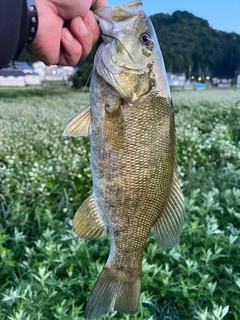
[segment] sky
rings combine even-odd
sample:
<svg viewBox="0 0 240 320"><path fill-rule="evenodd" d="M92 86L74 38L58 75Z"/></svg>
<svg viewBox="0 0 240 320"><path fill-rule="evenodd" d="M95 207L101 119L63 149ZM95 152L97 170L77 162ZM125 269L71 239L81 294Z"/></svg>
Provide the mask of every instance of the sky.
<svg viewBox="0 0 240 320"><path fill-rule="evenodd" d="M204 19L208 21L210 26L215 29L228 32L235 32L240 34L240 0L142 0L143 4L144 11L149 15L160 13L165 13L172 14L174 11L179 10L183 11L184 10L188 11L199 17ZM130 0L107 0L108 6L119 5L125 3L130 2Z"/></svg>

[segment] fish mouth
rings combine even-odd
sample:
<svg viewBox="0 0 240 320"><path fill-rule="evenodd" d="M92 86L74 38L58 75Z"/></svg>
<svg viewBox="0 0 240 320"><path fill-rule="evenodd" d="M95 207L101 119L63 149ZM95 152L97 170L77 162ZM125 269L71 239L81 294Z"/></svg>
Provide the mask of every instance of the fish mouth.
<svg viewBox="0 0 240 320"><path fill-rule="evenodd" d="M94 12L96 18L99 24L100 30L101 30L101 34L108 34L109 30L113 30L114 24L117 22L121 22L121 27L123 27L126 22L130 27L142 13L142 2L137 0L138 1L135 1L123 4L124 5L114 6L98 7ZM109 39L103 36L104 41L109 42Z"/></svg>
<svg viewBox="0 0 240 320"><path fill-rule="evenodd" d="M96 17L101 18L105 20L113 21L117 22L124 21L141 14L142 10L142 1L134 1L123 4L118 6L114 6L98 7L94 10L94 15L95 13Z"/></svg>
<svg viewBox="0 0 240 320"><path fill-rule="evenodd" d="M110 68L110 72L114 73L118 73L121 71L120 68L128 72L136 72L140 74L146 71L142 65L138 65L124 44L123 35L121 31L122 29L127 30L131 33L135 26L136 22L143 13L142 6L142 2L137 0L137 1L130 2L119 6L99 7L94 11L94 13L98 22L101 33L102 42L100 45L101 51L103 55L103 60L106 68ZM109 50L113 50L116 52L122 51L128 59L124 58L124 64L120 59L114 60L112 56L112 52Z"/></svg>
<svg viewBox="0 0 240 320"><path fill-rule="evenodd" d="M136 99L137 95L135 93L135 83L134 79L139 75L149 72L149 67L140 58L142 51L142 47L139 41L139 33L141 29L141 22L146 20L142 7L142 1L135 1L118 6L106 7L99 7L94 12L100 27L102 41L95 56L94 66L97 73L99 75L109 84L117 90L123 99ZM138 49L139 54L135 54ZM136 48L132 47L136 44Z"/></svg>

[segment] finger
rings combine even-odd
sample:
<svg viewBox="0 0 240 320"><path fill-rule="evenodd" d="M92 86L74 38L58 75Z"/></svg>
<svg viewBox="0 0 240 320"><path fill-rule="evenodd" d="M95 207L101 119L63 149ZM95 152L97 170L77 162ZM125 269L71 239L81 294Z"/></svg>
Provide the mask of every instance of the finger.
<svg viewBox="0 0 240 320"><path fill-rule="evenodd" d="M97 4L95 5L100 6L106 6L107 4L106 0L97 0ZM93 0L92 5L94 4L96 0Z"/></svg>
<svg viewBox="0 0 240 320"><path fill-rule="evenodd" d="M73 19L72 20L70 24L70 29L75 38L78 40L82 47L82 55L81 59L85 59L89 54L92 49L93 46L96 42L99 37L100 33L99 28L94 15L93 13L89 11L83 18L77 17Z"/></svg>
<svg viewBox="0 0 240 320"><path fill-rule="evenodd" d="M62 1L56 0L52 0L50 1L54 4L57 11L60 16L66 20L69 20L73 18L74 17L80 16L83 17L89 10L91 6L92 0L72 0Z"/></svg>
<svg viewBox="0 0 240 320"><path fill-rule="evenodd" d="M80 59L82 55L82 47L78 40L75 38L67 28L63 28L62 31L62 36L61 41L62 47L58 64L61 65L66 65L73 66L77 64Z"/></svg>
<svg viewBox="0 0 240 320"><path fill-rule="evenodd" d="M88 27L85 23L81 17L75 17L70 23L70 29L75 38L76 38L81 45L82 47L82 52L81 59L85 59L88 54L90 53L93 43L92 34Z"/></svg>
<svg viewBox="0 0 240 320"><path fill-rule="evenodd" d="M99 26L97 22L96 18L93 12L91 11L89 11L83 18L83 20L88 27L90 32L92 36L92 44L95 44L99 38L100 36L100 31Z"/></svg>

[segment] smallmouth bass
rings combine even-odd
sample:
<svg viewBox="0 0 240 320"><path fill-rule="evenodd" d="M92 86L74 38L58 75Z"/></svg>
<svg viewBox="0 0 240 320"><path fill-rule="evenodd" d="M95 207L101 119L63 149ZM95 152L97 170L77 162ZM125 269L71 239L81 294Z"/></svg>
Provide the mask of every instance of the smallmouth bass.
<svg viewBox="0 0 240 320"><path fill-rule="evenodd" d="M170 248L178 244L184 219L184 199L178 183L178 176L175 151L175 136L174 113L163 60L162 56L152 23L142 9L142 2L136 1L118 6L98 8L94 11L100 27L102 40L95 57L90 88L90 105L68 121L64 131L64 136L78 136L91 134L91 161L93 188L89 197L76 212L73 222L74 233L81 239L97 239L104 235L108 229L110 233L111 245L109 257L95 284L86 306L85 317L90 319L99 317L109 312L117 311L131 314L135 312L138 306L141 286L143 249L151 228L158 244L164 248Z"/></svg>

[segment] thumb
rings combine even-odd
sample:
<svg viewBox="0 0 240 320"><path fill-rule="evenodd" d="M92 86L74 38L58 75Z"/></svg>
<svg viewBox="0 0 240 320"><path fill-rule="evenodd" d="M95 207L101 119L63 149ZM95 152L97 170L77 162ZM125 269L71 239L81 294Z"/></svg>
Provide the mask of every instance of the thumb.
<svg viewBox="0 0 240 320"><path fill-rule="evenodd" d="M93 0L92 3L93 6L96 2L96 6L98 7L99 6L103 6L103 7L107 5L107 4L106 0Z"/></svg>
<svg viewBox="0 0 240 320"><path fill-rule="evenodd" d="M75 17L79 16L83 17L89 10L92 4L92 0L52 0L48 1L51 2L55 7L57 11L59 16L63 18L65 20L70 20Z"/></svg>

